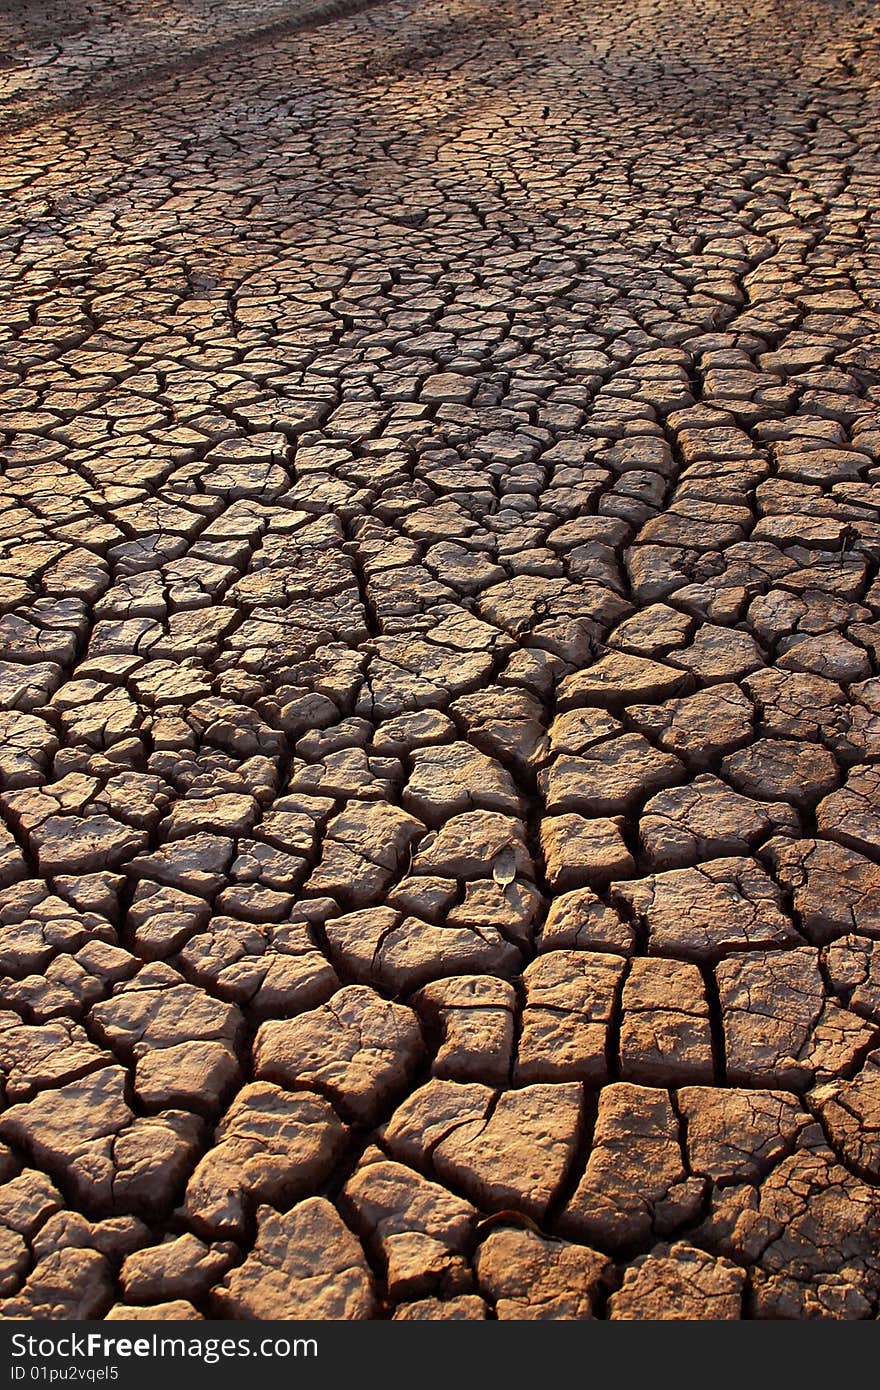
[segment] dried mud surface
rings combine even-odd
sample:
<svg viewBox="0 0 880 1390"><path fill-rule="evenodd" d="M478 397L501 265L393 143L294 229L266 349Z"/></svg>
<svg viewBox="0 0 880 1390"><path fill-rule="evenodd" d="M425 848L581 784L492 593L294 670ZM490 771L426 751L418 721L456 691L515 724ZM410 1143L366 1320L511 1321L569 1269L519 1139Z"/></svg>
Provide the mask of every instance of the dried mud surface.
<svg viewBox="0 0 880 1390"><path fill-rule="evenodd" d="M880 1300L880 504L877 14L861 0L623 0L618 4L391 0L353 13L272 1L34 2L0 9L2 169L0 720L0 1312L8 1318L875 1318Z"/></svg>

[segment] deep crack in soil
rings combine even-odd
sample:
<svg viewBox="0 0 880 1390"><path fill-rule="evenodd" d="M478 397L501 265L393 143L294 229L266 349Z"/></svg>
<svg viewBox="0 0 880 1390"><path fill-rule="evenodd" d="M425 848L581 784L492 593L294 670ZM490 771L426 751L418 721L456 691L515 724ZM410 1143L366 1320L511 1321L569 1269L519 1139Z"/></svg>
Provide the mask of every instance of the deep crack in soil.
<svg viewBox="0 0 880 1390"><path fill-rule="evenodd" d="M880 1300L880 450L878 21L867 0L621 0L620 4L455 0L293 6L289 0L94 0L88 19L65 0L0 8L2 187L0 678L0 1313L35 1318L875 1318Z"/></svg>

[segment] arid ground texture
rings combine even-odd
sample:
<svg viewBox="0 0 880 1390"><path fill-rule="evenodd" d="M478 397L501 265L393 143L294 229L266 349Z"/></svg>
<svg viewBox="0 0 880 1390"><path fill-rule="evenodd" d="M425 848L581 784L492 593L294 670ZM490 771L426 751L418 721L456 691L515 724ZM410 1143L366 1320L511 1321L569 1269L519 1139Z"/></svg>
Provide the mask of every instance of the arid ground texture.
<svg viewBox="0 0 880 1390"><path fill-rule="evenodd" d="M29 0L0 7L2 546L0 550L0 1311L6 1318L441 1319L874 1319L880 1302L880 232L880 15L866 0L298 0Z"/></svg>

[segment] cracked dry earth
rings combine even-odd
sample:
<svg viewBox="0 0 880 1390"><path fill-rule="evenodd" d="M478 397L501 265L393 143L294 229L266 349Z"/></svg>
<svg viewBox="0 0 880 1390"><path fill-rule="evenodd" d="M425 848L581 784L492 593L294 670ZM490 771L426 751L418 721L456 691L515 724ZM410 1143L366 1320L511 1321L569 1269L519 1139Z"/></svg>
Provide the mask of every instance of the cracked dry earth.
<svg viewBox="0 0 880 1390"><path fill-rule="evenodd" d="M875 1318L880 1300L880 417L878 17L870 4L829 0L587 0L393 0L319 26L286 3L94 4L90 26L46 0L2 19L12 57L0 76L3 135L2 565L0 1293L6 1318Z"/></svg>

